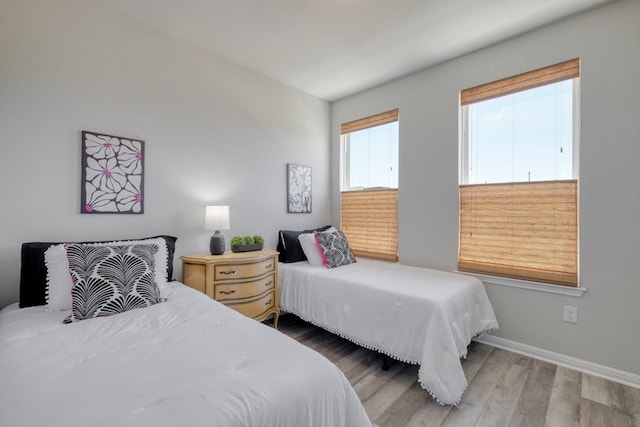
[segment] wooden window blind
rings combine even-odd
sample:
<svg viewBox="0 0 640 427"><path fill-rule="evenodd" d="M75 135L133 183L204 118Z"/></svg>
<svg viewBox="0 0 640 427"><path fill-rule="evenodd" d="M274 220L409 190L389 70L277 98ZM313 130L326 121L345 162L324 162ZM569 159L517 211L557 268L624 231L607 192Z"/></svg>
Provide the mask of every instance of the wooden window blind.
<svg viewBox="0 0 640 427"><path fill-rule="evenodd" d="M364 118L341 124L341 135L389 123L398 121L399 111L397 108L389 111Z"/></svg>
<svg viewBox="0 0 640 427"><path fill-rule="evenodd" d="M458 270L573 286L578 284L577 264L578 220L577 180L560 181L472 185L460 185L460 242Z"/></svg>
<svg viewBox="0 0 640 427"><path fill-rule="evenodd" d="M375 189L377 190L347 191L341 193L341 228L348 240L356 256L393 261L398 261L397 235L398 213L397 207L398 189Z"/></svg>
<svg viewBox="0 0 640 427"><path fill-rule="evenodd" d="M564 62L507 78L466 89L461 91L461 105L466 105L483 101L494 98L545 85L579 77L580 71L579 59L573 59Z"/></svg>

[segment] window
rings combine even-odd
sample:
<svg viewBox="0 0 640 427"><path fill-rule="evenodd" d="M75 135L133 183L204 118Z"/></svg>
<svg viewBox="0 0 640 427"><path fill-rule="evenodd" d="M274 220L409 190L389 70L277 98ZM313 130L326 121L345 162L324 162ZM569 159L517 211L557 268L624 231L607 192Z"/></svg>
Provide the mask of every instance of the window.
<svg viewBox="0 0 640 427"><path fill-rule="evenodd" d="M578 228L578 109L579 60L575 59L520 75L461 91L460 207L459 270L549 283L578 286L577 254Z"/></svg>
<svg viewBox="0 0 640 427"><path fill-rule="evenodd" d="M398 109L343 124L341 128L342 160L341 178L341 228L348 239L355 254L359 256L397 261L397 199L398 177Z"/></svg>

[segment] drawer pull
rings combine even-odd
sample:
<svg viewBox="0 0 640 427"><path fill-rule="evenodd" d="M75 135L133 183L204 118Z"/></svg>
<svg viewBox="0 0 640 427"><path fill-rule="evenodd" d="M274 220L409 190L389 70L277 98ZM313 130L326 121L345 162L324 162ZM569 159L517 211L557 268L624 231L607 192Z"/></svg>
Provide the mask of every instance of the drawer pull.
<svg viewBox="0 0 640 427"><path fill-rule="evenodd" d="M271 281L267 281L269 282L266 282L264 286L267 287L271 286L272 282Z"/></svg>
<svg viewBox="0 0 640 427"><path fill-rule="evenodd" d="M265 306L271 305L272 301L270 298L269 300L265 302Z"/></svg>
<svg viewBox="0 0 640 427"><path fill-rule="evenodd" d="M228 295L232 294L236 292L236 290L232 290L228 291L220 291L220 293L224 295Z"/></svg>
<svg viewBox="0 0 640 427"><path fill-rule="evenodd" d="M228 271L220 271L220 274L225 275L232 275L236 274L236 271L235 270L232 270Z"/></svg>
<svg viewBox="0 0 640 427"><path fill-rule="evenodd" d="M265 269L270 269L272 268L272 264L267 264L269 265L265 265Z"/></svg>

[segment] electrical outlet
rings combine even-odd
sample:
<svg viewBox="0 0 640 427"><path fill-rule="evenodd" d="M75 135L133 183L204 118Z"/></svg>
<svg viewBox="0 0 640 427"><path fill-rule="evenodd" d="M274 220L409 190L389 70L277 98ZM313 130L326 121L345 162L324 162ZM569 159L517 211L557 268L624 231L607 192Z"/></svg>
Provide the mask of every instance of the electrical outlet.
<svg viewBox="0 0 640 427"><path fill-rule="evenodd" d="M578 308L574 306L570 306L566 305L564 307L564 316L563 320L566 322L573 323L577 323L578 321Z"/></svg>

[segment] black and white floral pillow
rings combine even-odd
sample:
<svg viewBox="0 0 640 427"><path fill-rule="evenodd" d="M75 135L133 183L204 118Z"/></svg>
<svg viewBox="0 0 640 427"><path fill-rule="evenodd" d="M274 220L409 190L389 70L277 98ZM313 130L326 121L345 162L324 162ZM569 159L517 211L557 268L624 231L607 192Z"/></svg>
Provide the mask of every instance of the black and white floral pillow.
<svg viewBox="0 0 640 427"><path fill-rule="evenodd" d="M146 307L160 302L160 291L154 280L154 253L158 248L153 244L95 246L80 244L65 244L69 265L69 269L73 282L72 293L72 313L63 322L67 323L96 317L107 316L137 308Z"/></svg>
<svg viewBox="0 0 640 427"><path fill-rule="evenodd" d="M336 231L329 233L315 233L318 244L322 250L324 258L326 261L325 265L329 268L333 268L354 263L357 261L352 251L348 241L345 236L341 231Z"/></svg>

